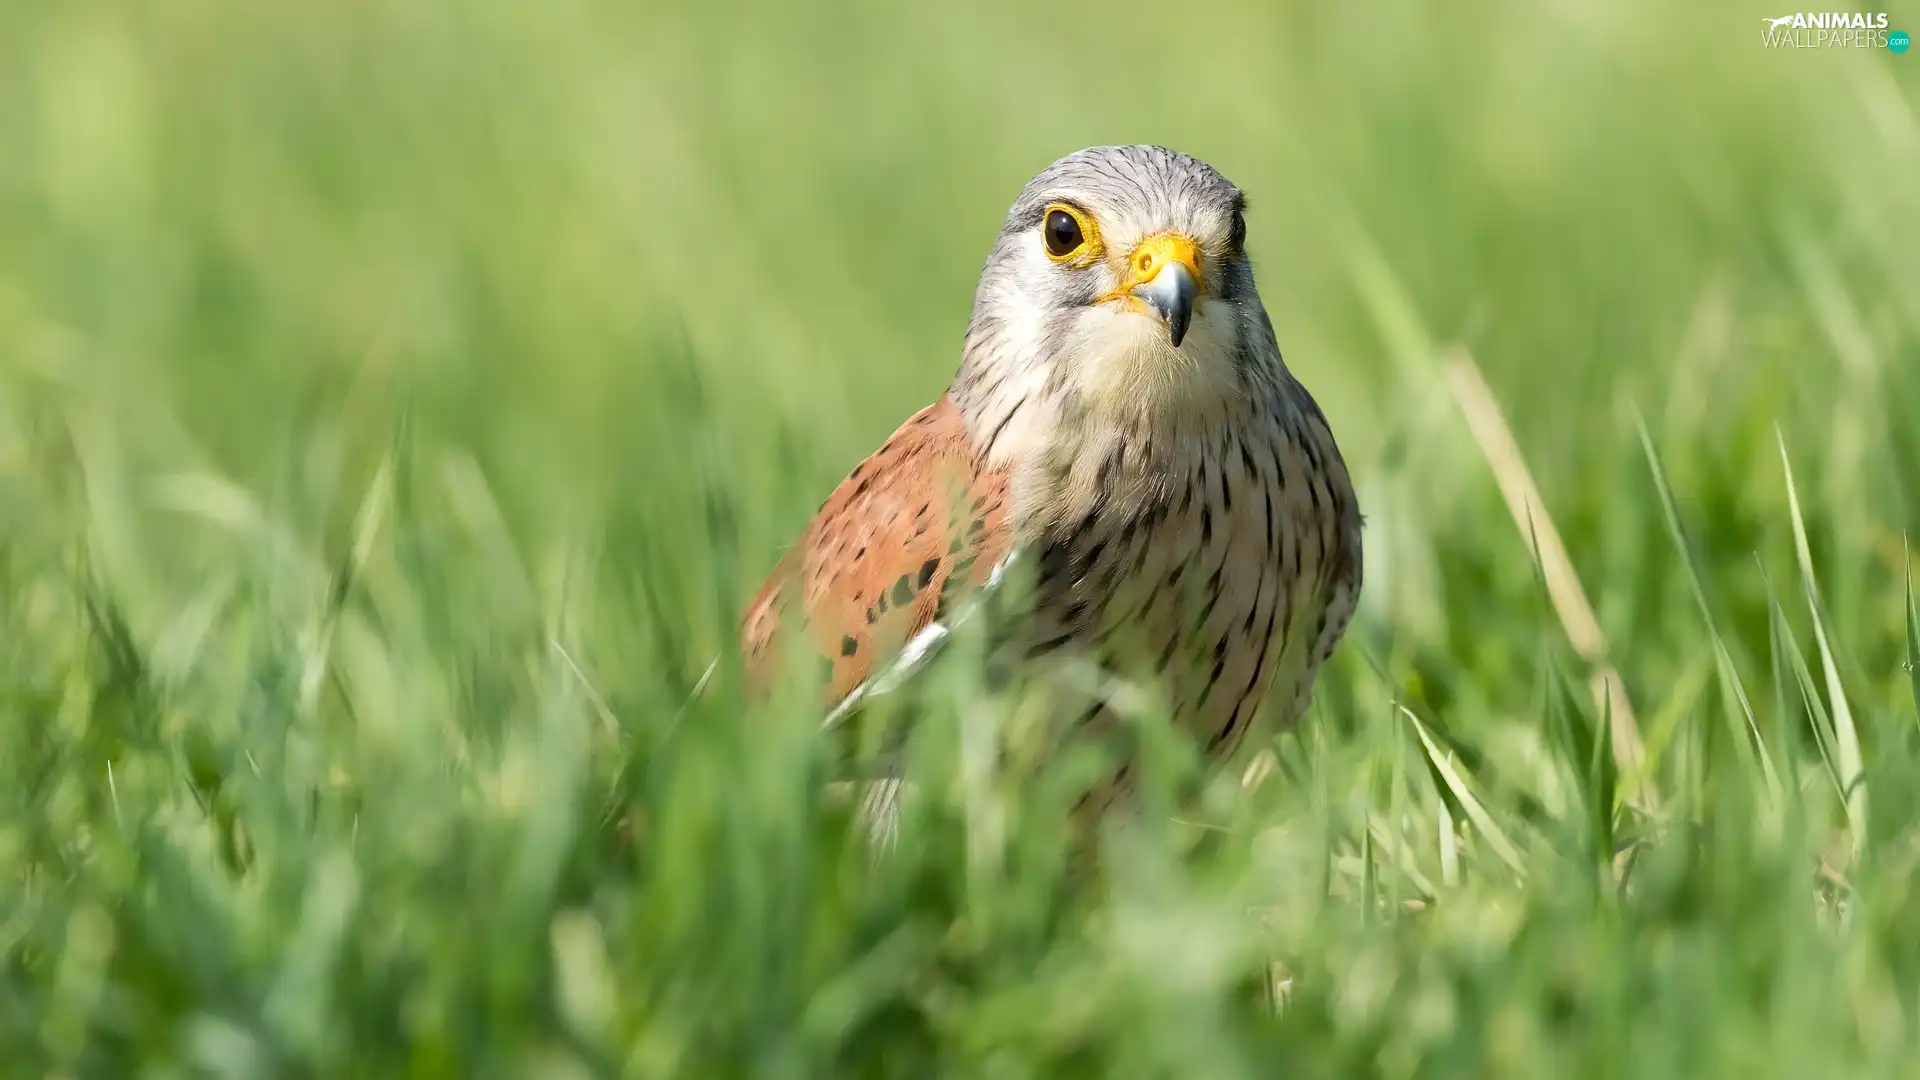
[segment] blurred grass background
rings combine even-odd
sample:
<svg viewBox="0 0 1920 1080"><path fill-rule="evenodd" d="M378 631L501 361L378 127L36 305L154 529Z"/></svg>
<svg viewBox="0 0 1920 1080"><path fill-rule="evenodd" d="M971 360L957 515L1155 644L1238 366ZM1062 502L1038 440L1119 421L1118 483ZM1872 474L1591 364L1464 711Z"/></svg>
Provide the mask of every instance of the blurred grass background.
<svg viewBox="0 0 1920 1080"><path fill-rule="evenodd" d="M0 1037L6 1076L1920 1076L1920 720L1909 533L1920 490L1920 59L1879 50L1768 51L1750 5L1622 3L968 5L523 3L11 2L0 6ZM685 705L748 591L835 480L950 377L980 262L1018 186L1060 153L1109 141L1166 143L1211 161L1248 191L1258 280L1290 363L1323 402L1363 489L1369 568L1364 610L1301 731L1276 741L1276 775L1241 799L1216 783L1199 836L1153 817L1091 881L1066 870L1063 772L1030 755L984 774L931 734L900 853L875 867L816 794L826 766L797 704L745 716L729 677ZM1646 742L1654 807L1631 807L1604 751L1608 726L1442 368L1461 346L1485 373L1595 610ZM992 725L996 713L957 676L922 704L929 733Z"/></svg>

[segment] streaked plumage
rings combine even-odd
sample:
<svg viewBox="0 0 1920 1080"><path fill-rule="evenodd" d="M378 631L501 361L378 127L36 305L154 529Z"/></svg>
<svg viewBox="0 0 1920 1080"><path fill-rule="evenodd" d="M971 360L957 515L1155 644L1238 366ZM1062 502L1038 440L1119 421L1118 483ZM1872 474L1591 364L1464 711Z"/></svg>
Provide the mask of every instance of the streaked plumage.
<svg viewBox="0 0 1920 1080"><path fill-rule="evenodd" d="M947 618L1014 551L1032 573L1031 607L1005 632L1011 653L1032 662L1059 655L1091 656L1126 677L1159 685L1179 722L1215 756L1229 755L1243 740L1263 699L1277 694L1280 723L1291 724L1307 707L1316 673L1342 636L1362 585L1361 518L1347 471L1323 413L1284 365L1244 251L1244 197L1206 163L1160 147L1096 147L1067 156L1034 177L1013 205L981 275L958 372L943 397L901 427L835 490L762 589L743 621L744 650L753 673L769 672L785 629L817 652L827 705L843 700L912 640ZM1080 719L1101 723L1098 707Z"/></svg>

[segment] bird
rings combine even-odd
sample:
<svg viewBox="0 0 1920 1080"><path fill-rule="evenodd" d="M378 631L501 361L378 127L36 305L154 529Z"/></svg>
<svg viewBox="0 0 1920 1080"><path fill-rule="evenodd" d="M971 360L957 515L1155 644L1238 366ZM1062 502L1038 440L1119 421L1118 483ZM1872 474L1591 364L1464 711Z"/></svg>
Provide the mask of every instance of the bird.
<svg viewBox="0 0 1920 1080"><path fill-rule="evenodd" d="M1158 691L1167 716L1217 764L1243 747L1264 701L1275 700L1279 730L1294 725L1309 706L1317 673L1345 634L1363 586L1362 512L1326 414L1284 362L1247 254L1246 195L1206 162L1160 145L1091 146L1059 158L1030 179L1013 202L983 265L953 379L939 398L910 417L837 485L770 573L740 618L741 655L751 684L763 687L799 648L830 716L839 714L928 652L1018 563L1025 569L1025 599L996 626L996 648L1019 672L1074 658ZM1132 789L1132 762L1122 762L1080 805L1103 811ZM1112 731L1117 705L1099 698L1069 720L1072 730Z"/></svg>

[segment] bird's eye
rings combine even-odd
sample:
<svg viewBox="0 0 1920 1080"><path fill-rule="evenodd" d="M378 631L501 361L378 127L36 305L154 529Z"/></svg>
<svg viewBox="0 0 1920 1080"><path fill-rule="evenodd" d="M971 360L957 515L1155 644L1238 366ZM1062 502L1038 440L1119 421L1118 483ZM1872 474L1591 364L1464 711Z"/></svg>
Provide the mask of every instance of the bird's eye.
<svg viewBox="0 0 1920 1080"><path fill-rule="evenodd" d="M1078 253L1087 242L1079 215L1064 207L1056 206L1049 208L1044 215L1042 233L1047 252L1054 260L1066 260Z"/></svg>

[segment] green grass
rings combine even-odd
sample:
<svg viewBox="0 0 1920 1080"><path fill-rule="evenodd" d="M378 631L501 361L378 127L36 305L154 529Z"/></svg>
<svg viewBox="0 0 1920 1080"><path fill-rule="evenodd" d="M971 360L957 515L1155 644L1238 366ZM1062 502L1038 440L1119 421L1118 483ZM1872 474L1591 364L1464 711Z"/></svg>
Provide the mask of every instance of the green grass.
<svg viewBox="0 0 1920 1080"><path fill-rule="evenodd" d="M1880 51L1768 52L1751 5L1600 4L1024 5L481 3L73 3L0 3L0 1058L3 1076L1815 1077L1920 1075L1920 613L1909 537L1920 516L1920 59ZM829 758L797 702L747 711L730 676L686 704L749 590L838 477L951 375L978 265L1018 185L1059 153L1100 141L1164 141L1212 161L1251 193L1251 245L1285 353L1324 404L1362 487L1369 569L1362 614L1268 780L1242 796L1229 776L1177 807L1168 795L1194 764L1148 726L1151 814L1081 878L1059 824L1079 767L1025 743L993 769L968 748L1011 718L952 670L923 695L914 769L923 786L894 857L873 864L821 788ZM1546 520L1564 542L1647 746L1645 777L1621 775L1608 748L1623 714L1602 708L1531 554ZM1519 529L1444 373L1459 346L1485 371L1544 505ZM1266 1000L1273 963L1292 976L1283 1009Z"/></svg>

